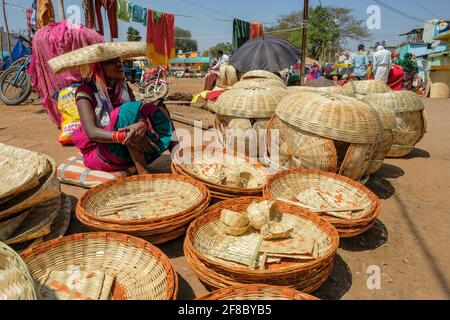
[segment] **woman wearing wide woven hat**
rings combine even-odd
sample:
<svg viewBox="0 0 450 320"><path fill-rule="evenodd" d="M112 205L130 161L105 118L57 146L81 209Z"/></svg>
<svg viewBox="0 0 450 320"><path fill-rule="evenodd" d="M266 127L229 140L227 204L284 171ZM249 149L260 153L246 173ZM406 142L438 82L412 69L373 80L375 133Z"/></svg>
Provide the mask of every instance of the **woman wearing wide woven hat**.
<svg viewBox="0 0 450 320"><path fill-rule="evenodd" d="M156 103L145 104L133 101L134 96L126 81L121 60L126 58L145 55L146 49L146 44L142 42L125 42L123 43L101 43L73 51L50 60L49 64L54 72L60 72L75 68L80 70L83 79L81 84L77 89L75 96L81 122L81 128L73 133L73 141L75 146L79 148L83 156L85 165L93 170L114 171L126 169L134 165L139 174L147 173L147 165L160 156L164 151L173 147L175 143L172 138L174 128L167 110L162 103Z"/></svg>

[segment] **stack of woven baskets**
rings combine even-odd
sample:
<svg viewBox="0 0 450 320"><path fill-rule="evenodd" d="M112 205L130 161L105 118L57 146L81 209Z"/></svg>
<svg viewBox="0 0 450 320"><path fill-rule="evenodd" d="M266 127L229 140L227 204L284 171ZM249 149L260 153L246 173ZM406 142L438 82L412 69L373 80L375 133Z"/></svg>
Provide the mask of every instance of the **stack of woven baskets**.
<svg viewBox="0 0 450 320"><path fill-rule="evenodd" d="M365 178L376 147L383 134L383 127L380 119L370 106L352 97L313 92L303 92L289 94L280 102L269 124L266 142L266 158L281 169L298 168L315 169L333 172L358 180ZM273 141L277 136L279 141Z"/></svg>
<svg viewBox="0 0 450 320"><path fill-rule="evenodd" d="M427 119L423 103L419 96L413 92L409 91L393 91L386 93L382 93L372 94L365 97L364 101L369 104L375 109L383 107L388 108L395 113L396 121L396 125L393 130L393 143L392 147L387 155L389 157L402 157L407 155L412 151L414 147L425 135L427 128Z"/></svg>
<svg viewBox="0 0 450 320"><path fill-rule="evenodd" d="M54 160L47 156L39 153L6 145L0 143L0 170L3 174L0 178L0 240L7 244L16 246L20 249L35 242L41 242L46 238L61 237L67 229L70 219L70 202L68 198L62 198L59 182L56 176L56 166Z"/></svg>
<svg viewBox="0 0 450 320"><path fill-rule="evenodd" d="M53 240L26 250L21 255L38 287L39 298L47 300L62 299L76 299L151 300L171 300L176 299L178 288L178 282L177 275L168 257L157 248L144 240L123 234L106 233L93 233L77 234ZM102 294L97 291L100 287ZM75 282L82 280L82 284Z"/></svg>
<svg viewBox="0 0 450 320"><path fill-rule="evenodd" d="M316 170L296 169L282 171L270 177L264 191L264 197L284 201L290 204L305 207L321 216L321 218L331 223L338 231L340 237L344 238L356 236L365 232L373 226L377 218L381 212L382 206L380 199L372 192L361 184L350 179L336 174ZM329 210L340 210L338 211L326 211Z"/></svg>
<svg viewBox="0 0 450 320"><path fill-rule="evenodd" d="M287 88L291 93L312 92L324 93L331 94L335 94L353 96L351 92L347 92L343 87L339 86L319 87L299 86L291 86Z"/></svg>
<svg viewBox="0 0 450 320"><path fill-rule="evenodd" d="M157 174L155 175L143 175L123 178L103 184L88 191L78 202L76 213L78 220L92 230L121 232L140 237L154 244L163 243L182 236L185 232L189 223L203 213L209 205L210 199L210 194L207 188L201 183L191 178L177 175L165 174Z"/></svg>
<svg viewBox="0 0 450 320"><path fill-rule="evenodd" d="M218 76L217 86L221 88L226 88L230 86L233 86L238 80L237 70L232 66L228 64L223 64L219 69L219 78Z"/></svg>
<svg viewBox="0 0 450 320"><path fill-rule="evenodd" d="M255 160L232 151L221 148L202 147L198 148L193 147L191 148L180 148L174 156L172 163L172 173L182 176L194 178L207 186L210 191L213 202L244 196L262 196L262 192L269 172L265 166Z"/></svg>
<svg viewBox="0 0 450 320"><path fill-rule="evenodd" d="M293 289L285 287L274 286L259 284L253 284L249 285L239 285L226 287L213 292L198 298L195 300L318 300L317 298Z"/></svg>
<svg viewBox="0 0 450 320"><path fill-rule="evenodd" d="M286 286L306 292L311 292L318 288L327 278L331 272L334 258L339 242L339 237L337 231L332 225L305 209L282 202L276 201L280 214L276 219L292 228L291 236L293 241L308 242L313 241L315 248L315 256L314 260L300 258L290 259L281 258L268 261L267 254L259 253L258 244L263 245L260 233L251 228L245 235L239 237L227 235L222 227L221 214L223 209L231 210L237 212L245 212L253 202L261 202L264 198L239 198L220 202L210 207L206 213L192 223L189 228L184 243L184 251L186 259L195 273L206 286L212 289L218 289L233 285L260 283L279 286ZM291 253L296 252L300 249L291 249ZM270 247L270 243L265 245Z"/></svg>
<svg viewBox="0 0 450 320"><path fill-rule="evenodd" d="M345 84L343 88L347 95L352 96L359 98L363 98L368 95L376 93L386 93L392 91L390 87L383 81L379 80L363 80L361 81L351 81Z"/></svg>
<svg viewBox="0 0 450 320"><path fill-rule="evenodd" d="M223 145L246 155L257 158L259 154L264 154L258 149L264 145L259 143L260 139L260 132L264 135L266 127L278 104L288 91L280 87L255 87L253 88L233 88L223 93L217 100L215 104L215 127L221 133L223 140Z"/></svg>

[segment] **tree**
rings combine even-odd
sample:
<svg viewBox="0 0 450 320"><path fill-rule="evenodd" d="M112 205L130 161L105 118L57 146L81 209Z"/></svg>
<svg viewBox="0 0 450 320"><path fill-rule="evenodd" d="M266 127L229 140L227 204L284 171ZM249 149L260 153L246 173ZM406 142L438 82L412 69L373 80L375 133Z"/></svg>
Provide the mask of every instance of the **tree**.
<svg viewBox="0 0 450 320"><path fill-rule="evenodd" d="M307 48L308 56L318 60L327 60L332 61L341 49L344 42L349 39L356 40L366 40L370 38L368 30L364 26L364 21L356 18L352 16L352 9L335 7L322 6L310 7L309 14L308 41ZM281 16L278 20L278 24L267 31L273 31L297 28L301 27L303 12L293 12L289 14ZM299 48L301 47L301 29L278 32L277 35L290 41Z"/></svg>
<svg viewBox="0 0 450 320"><path fill-rule="evenodd" d="M187 52L193 52L198 51L198 44L196 40L192 38L192 35L190 31L177 27L175 27L175 46L177 53L178 51Z"/></svg>
<svg viewBox="0 0 450 320"><path fill-rule="evenodd" d="M134 41L141 41L142 39L141 35L140 37L140 32L136 29L132 28L134 27L129 27L127 31L127 41L131 42Z"/></svg>
<svg viewBox="0 0 450 320"><path fill-rule="evenodd" d="M228 54L228 55L232 53L232 44L228 42L221 42L216 45L203 52L203 57L213 57L217 55L217 51L220 50L221 50L225 53L223 54Z"/></svg>

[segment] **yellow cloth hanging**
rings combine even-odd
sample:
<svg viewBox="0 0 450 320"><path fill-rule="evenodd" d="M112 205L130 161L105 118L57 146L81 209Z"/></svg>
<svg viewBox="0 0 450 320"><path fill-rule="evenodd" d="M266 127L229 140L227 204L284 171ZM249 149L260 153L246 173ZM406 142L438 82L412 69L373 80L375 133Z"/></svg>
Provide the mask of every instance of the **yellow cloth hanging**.
<svg viewBox="0 0 450 320"><path fill-rule="evenodd" d="M55 21L55 15L53 5L51 0L38 0L37 5L37 27L40 28L44 27L50 23Z"/></svg>

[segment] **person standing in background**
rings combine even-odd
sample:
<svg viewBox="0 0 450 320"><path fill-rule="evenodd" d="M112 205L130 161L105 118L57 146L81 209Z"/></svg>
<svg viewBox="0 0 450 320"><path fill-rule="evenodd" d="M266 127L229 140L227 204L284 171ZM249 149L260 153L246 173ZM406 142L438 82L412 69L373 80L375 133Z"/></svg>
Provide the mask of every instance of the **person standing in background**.
<svg viewBox="0 0 450 320"><path fill-rule="evenodd" d="M392 65L391 52L385 49L384 46L377 42L376 47L376 51L373 57L373 69L374 75L376 80L380 80L386 82L387 84L389 76L390 70Z"/></svg>
<svg viewBox="0 0 450 320"><path fill-rule="evenodd" d="M364 45L360 44L358 47L358 52L354 54L352 60L352 64L354 68L354 78L357 80L366 80L367 78L367 69L369 65L369 61L367 53L366 54Z"/></svg>

